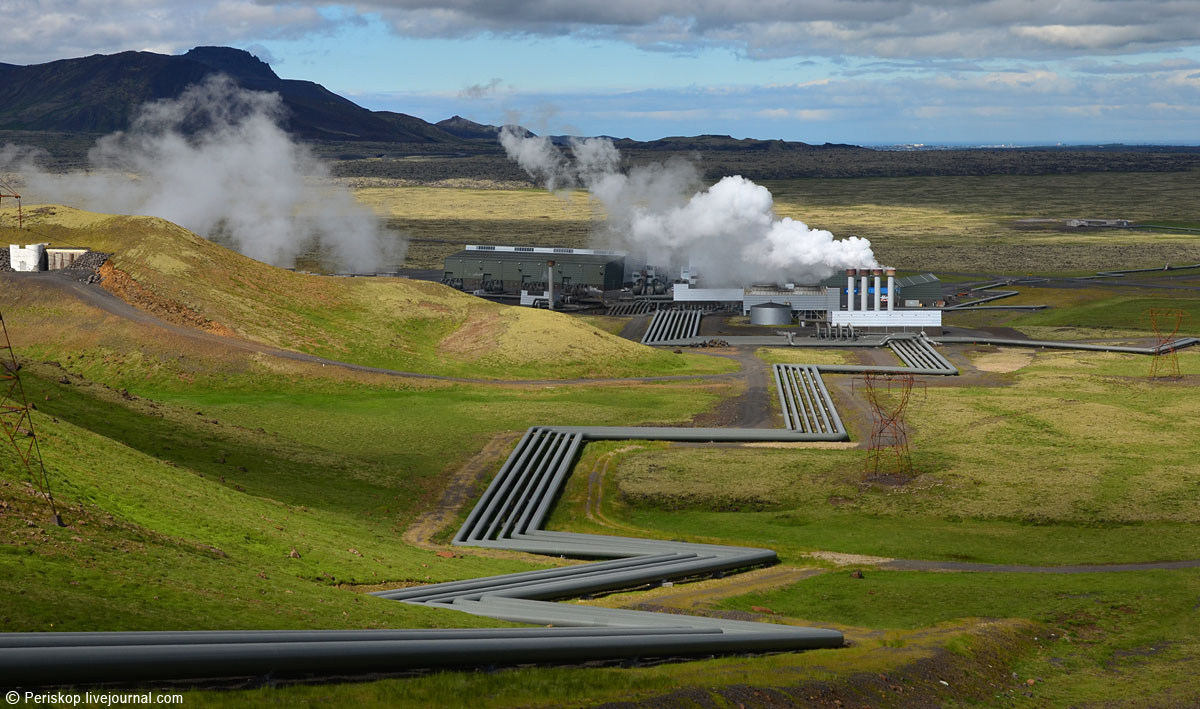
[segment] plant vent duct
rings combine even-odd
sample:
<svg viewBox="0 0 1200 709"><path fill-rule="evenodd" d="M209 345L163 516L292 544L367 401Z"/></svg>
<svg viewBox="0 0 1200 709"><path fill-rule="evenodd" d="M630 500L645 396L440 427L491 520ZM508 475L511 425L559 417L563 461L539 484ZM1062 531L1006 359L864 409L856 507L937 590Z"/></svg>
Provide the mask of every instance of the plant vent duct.
<svg viewBox="0 0 1200 709"><path fill-rule="evenodd" d="M669 309L656 311L642 339L642 344L649 345L663 344L694 337L698 334L702 315L700 310Z"/></svg>

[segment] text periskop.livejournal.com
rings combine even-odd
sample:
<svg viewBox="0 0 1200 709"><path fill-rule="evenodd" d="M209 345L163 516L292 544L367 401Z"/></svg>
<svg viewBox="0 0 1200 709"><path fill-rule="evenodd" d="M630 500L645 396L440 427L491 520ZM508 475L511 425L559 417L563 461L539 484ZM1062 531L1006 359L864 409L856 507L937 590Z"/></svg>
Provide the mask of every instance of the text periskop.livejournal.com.
<svg viewBox="0 0 1200 709"><path fill-rule="evenodd" d="M149 692L135 693L107 692L96 692L90 691L81 693L18 691L6 691L5 698L8 705L32 706L98 706L155 705L183 705L183 694L176 694Z"/></svg>

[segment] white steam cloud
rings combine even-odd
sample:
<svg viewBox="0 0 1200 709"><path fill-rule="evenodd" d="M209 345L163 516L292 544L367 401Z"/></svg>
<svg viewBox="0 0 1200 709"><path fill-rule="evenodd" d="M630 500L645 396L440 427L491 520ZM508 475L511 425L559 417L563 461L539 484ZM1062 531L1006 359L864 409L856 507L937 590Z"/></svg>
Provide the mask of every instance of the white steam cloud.
<svg viewBox="0 0 1200 709"><path fill-rule="evenodd" d="M507 126L499 138L509 157L550 190L583 186L603 205L607 215L606 231L624 248L653 265L689 265L703 277L705 286L733 286L754 283L815 283L845 268L878 268L868 239L854 237L837 240L830 231L810 229L804 222L775 216L772 196L767 189L739 176L730 176L703 190L695 166L686 160L674 159L621 171L621 154L606 137L570 141L570 159L545 137L524 137Z"/></svg>
<svg viewBox="0 0 1200 709"><path fill-rule="evenodd" d="M188 88L178 98L145 104L129 130L102 137L89 153L90 170L56 175L38 169L28 155L18 164L15 150L0 151L0 168L20 173L27 201L60 203L100 212L155 216L167 219L201 235L226 242L246 256L281 267L293 267L299 255L314 251L322 262L346 270L370 273L403 260L407 244L385 233L378 216L356 201L348 190L332 182L327 168L303 146L294 142L278 124L285 110L278 94L247 91L220 74Z"/></svg>

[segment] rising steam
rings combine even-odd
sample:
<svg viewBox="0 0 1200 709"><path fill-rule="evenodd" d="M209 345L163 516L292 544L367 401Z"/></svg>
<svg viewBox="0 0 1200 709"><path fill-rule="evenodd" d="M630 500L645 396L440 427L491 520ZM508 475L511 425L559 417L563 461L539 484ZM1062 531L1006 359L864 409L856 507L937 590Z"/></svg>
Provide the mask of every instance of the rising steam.
<svg viewBox="0 0 1200 709"><path fill-rule="evenodd" d="M26 200L67 204L98 212L158 216L204 236L219 239L251 258L282 267L294 266L297 256L313 250L326 263L357 272L372 272L403 260L406 244L383 233L378 216L356 201L349 191L329 180L329 171L303 146L296 144L278 124L285 110L278 94L246 91L221 74L190 87L177 98L145 104L128 131L105 136L89 152L90 171L54 175L37 169L28 158L15 166L0 153L0 167L22 174Z"/></svg>
<svg viewBox="0 0 1200 709"><path fill-rule="evenodd" d="M740 176L726 177L704 190L694 164L679 158L621 171L621 154L606 137L570 141L570 159L545 137L526 137L507 127L499 138L509 157L550 190L583 186L602 204L608 217L604 229L622 247L651 264L692 265L710 287L769 282L815 283L845 268L878 268L868 240L857 237L836 240L829 231L813 229L791 218L777 219L770 191Z"/></svg>

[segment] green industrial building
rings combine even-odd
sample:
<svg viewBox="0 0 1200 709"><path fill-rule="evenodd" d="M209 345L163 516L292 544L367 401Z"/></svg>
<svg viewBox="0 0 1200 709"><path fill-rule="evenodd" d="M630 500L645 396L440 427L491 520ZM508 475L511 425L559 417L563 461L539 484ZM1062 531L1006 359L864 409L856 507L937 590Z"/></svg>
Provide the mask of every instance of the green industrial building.
<svg viewBox="0 0 1200 709"><path fill-rule="evenodd" d="M895 283L899 299L896 304L897 307L913 307L918 304L922 307L929 307L944 299L941 282L937 277L929 273L896 278Z"/></svg>
<svg viewBox="0 0 1200 709"><path fill-rule="evenodd" d="M511 292L522 290L529 284L545 284L549 260L554 262L554 281L556 285L571 286L587 285L604 290L620 289L623 283L625 267L625 253L615 251L552 247L469 245L463 250L445 258L443 282L458 281L466 288L482 287L486 283L502 282L505 290Z"/></svg>
<svg viewBox="0 0 1200 709"><path fill-rule="evenodd" d="M931 307L937 302L944 299L941 282L936 276L930 273L909 276L896 278L894 282L898 298L893 307ZM844 292L846 285L846 277L839 273L823 280L818 285L833 288L839 288ZM886 282L881 285L884 296L891 297L887 291ZM874 295L873 285L868 287L868 293Z"/></svg>

